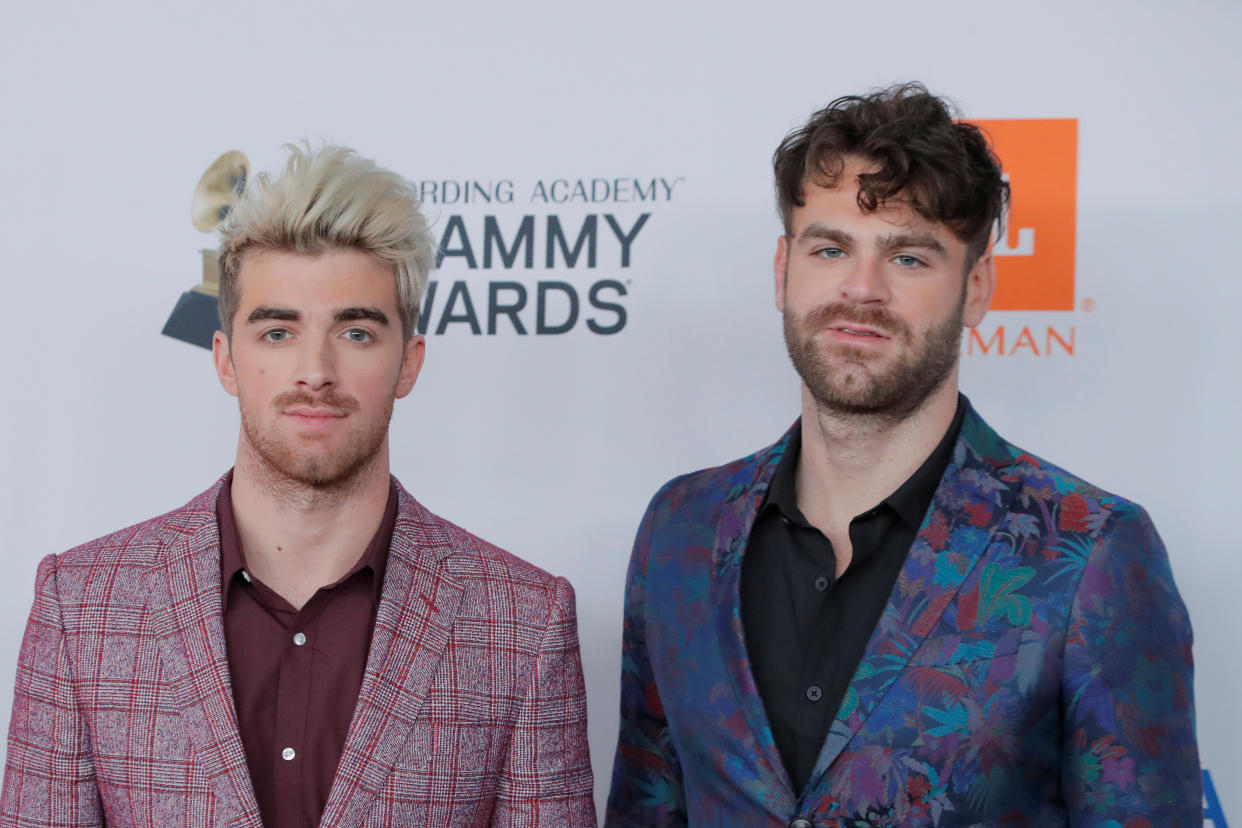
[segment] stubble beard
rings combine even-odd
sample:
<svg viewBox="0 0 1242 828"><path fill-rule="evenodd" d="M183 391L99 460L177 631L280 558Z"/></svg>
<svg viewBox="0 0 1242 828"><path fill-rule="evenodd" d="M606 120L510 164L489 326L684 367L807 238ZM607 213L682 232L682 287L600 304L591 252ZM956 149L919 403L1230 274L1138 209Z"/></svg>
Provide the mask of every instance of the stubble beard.
<svg viewBox="0 0 1242 828"><path fill-rule="evenodd" d="M964 293L953 313L924 333L920 344L915 342L913 332L906 321L885 308L865 307L839 302L828 304L800 316L787 309L784 314L784 334L791 361L821 411L837 418L868 421L884 428L903 421L921 408L952 373L958 361L965 299ZM876 366L877 360L867 349L834 343L818 343L815 336L833 323L850 322L876 328L906 346L896 360L886 367Z"/></svg>
<svg viewBox="0 0 1242 828"><path fill-rule="evenodd" d="M359 487L384 447L395 398L395 393L377 419L364 427L362 431L348 435L346 442L340 449L333 451L298 446L280 434L276 428L263 429L260 417L248 414L246 405L241 405L241 422L244 435L256 466L255 470L262 483L275 492L290 496L297 494L315 497L346 495ZM361 409L355 399L330 390L321 396L297 391L281 393L270 403L278 419L284 410L296 405L312 405L326 407L356 416Z"/></svg>

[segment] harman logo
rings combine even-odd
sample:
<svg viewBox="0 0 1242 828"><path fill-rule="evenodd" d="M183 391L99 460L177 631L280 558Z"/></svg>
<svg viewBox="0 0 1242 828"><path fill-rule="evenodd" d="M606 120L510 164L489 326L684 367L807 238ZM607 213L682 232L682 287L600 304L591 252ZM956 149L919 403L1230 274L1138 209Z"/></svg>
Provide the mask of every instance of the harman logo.
<svg viewBox="0 0 1242 828"><path fill-rule="evenodd" d="M1012 203L1004 221L1005 233L995 244L997 283L991 306L992 311L1075 311L1075 264L1077 185L1077 119L1071 119L973 120L989 135L1012 188ZM967 332L961 347L962 356L1071 356L1075 354L1077 325L1040 322L1007 323L990 316L982 325ZM1091 300L1083 300L1083 310L1091 310Z"/></svg>
<svg viewBox="0 0 1242 828"><path fill-rule="evenodd" d="M998 275L992 310L1074 311L1077 159L1077 119L1029 119L975 121L990 137L1012 187L1013 198L1005 223L1006 235L995 244Z"/></svg>

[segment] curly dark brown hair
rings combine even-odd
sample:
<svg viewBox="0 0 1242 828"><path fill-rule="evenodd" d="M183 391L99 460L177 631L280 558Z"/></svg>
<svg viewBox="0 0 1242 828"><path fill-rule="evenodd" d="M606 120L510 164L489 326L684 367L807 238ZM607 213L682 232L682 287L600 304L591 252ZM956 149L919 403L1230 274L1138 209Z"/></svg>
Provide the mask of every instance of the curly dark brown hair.
<svg viewBox="0 0 1242 828"><path fill-rule="evenodd" d="M814 114L805 125L786 136L773 156L778 205L787 235L792 233L792 209L804 205L803 188L808 181L823 187L836 187L849 155L874 164L875 170L859 175L858 205L865 212L873 212L893 200L906 204L924 219L947 225L968 247L968 265L986 250L994 224L1001 219L1009 199L1009 186L984 132L973 124L955 120L951 104L931 94L921 83L911 82L892 86L863 96L842 96Z"/></svg>

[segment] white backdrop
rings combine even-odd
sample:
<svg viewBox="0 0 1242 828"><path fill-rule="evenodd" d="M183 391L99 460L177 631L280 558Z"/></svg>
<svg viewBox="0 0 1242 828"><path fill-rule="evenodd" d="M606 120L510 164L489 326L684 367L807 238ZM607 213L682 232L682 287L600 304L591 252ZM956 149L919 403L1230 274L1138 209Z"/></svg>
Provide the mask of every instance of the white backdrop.
<svg viewBox="0 0 1242 828"><path fill-rule="evenodd" d="M1242 562L1237 541L1239 374L1235 318L1242 299L1235 239L1241 222L1239 153L1242 11L1228 3L853 4L784 2L761 14L756 4L405 3L177 4L115 0L109 4L7 4L0 36L0 305L4 310L4 396L0 411L0 542L8 558L0 599L0 725L7 722L13 671L39 558L182 504L229 467L237 432L235 402L218 388L206 352L159 334L177 296L199 280L198 249L215 243L190 225L187 205L201 171L224 150L242 149L258 170L279 165L285 140L341 141L416 181L513 181L512 203L428 204L440 230L459 214L481 267L446 259L437 301L464 280L486 333L488 281L519 281L528 289L524 337L502 316L497 335L473 335L465 322L429 337L427 366L413 395L398 406L393 424L393 471L431 509L571 581L577 589L598 793L606 792L615 738L621 600L628 549L647 498L669 476L741 455L773 441L797 414L797 389L771 299L770 263L777 233L768 158L782 135L831 98L901 79L920 79L977 118L1078 118L1077 310L997 313L991 323L1076 327L1075 354L965 357L962 385L980 411L1009 439L1149 508L1163 535L1195 628L1200 751L1229 816L1242 821L1242 719L1231 693L1241 622L1235 607ZM671 197L648 202L531 203L537 183L598 179L673 182ZM546 216L557 215L572 243L586 216L597 215L597 266L544 268ZM564 335L534 335L537 281L568 282L583 302L578 323ZM534 216L534 268L482 267L485 217L492 216L510 244L523 216ZM591 332L585 320L616 324L616 313L591 309L586 294L601 279L621 282L598 297L625 307L626 326L611 336ZM628 268L605 214L628 231L643 213L651 214L631 243ZM548 315L566 312L557 293Z"/></svg>

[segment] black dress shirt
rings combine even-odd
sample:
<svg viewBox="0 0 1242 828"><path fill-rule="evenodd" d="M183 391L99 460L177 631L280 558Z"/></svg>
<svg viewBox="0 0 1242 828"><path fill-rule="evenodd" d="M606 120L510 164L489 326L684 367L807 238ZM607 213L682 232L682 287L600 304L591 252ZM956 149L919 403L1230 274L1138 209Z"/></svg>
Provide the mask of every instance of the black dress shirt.
<svg viewBox="0 0 1242 828"><path fill-rule="evenodd" d="M851 680L950 459L965 415L965 399L959 395L956 414L944 437L917 471L890 496L849 523L853 559L838 580L833 546L821 531L808 523L797 504L796 475L801 445L800 429L795 428L752 529L744 557L741 581L741 610L751 668L773 732L774 739L795 790L801 793L808 783L816 761Z"/></svg>

